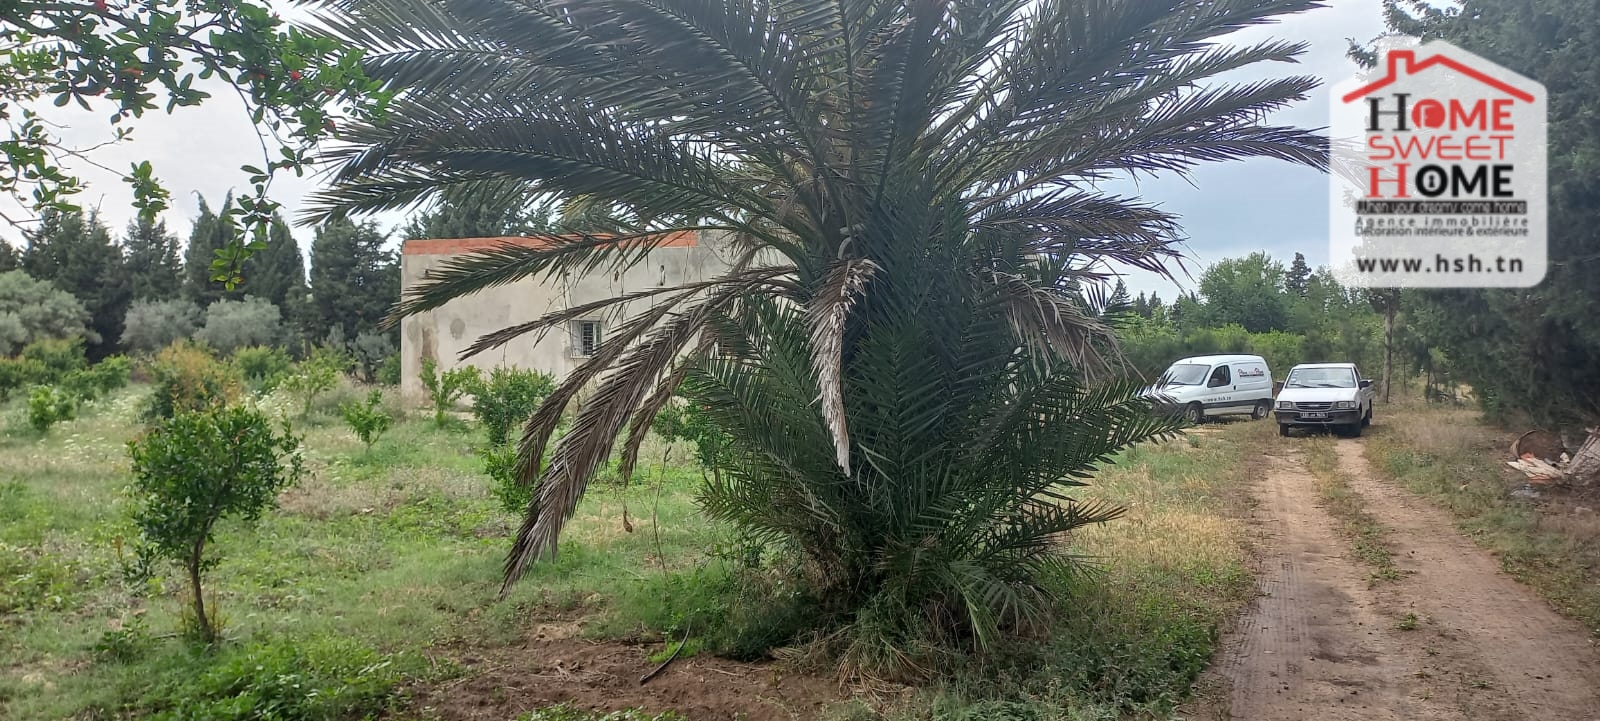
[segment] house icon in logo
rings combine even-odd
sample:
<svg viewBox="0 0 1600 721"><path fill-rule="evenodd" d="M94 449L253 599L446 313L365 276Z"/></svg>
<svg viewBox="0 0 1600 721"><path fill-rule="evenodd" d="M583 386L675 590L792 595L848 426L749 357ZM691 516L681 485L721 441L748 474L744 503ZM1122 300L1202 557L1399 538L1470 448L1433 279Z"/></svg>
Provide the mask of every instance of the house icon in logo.
<svg viewBox="0 0 1600 721"><path fill-rule="evenodd" d="M1415 75L1435 66L1442 66L1506 94L1518 100L1529 103L1536 102L1533 95L1445 55L1436 53L1418 63L1415 50L1393 50L1387 55L1387 76L1342 96L1342 102L1351 103L1380 90L1396 82L1402 77Z"/></svg>

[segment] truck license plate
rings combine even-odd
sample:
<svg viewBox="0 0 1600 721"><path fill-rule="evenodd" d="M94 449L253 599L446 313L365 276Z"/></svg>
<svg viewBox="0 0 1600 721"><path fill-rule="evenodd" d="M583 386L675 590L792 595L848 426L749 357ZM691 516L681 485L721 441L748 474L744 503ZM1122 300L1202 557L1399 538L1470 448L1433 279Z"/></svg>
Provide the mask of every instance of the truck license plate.
<svg viewBox="0 0 1600 721"><path fill-rule="evenodd" d="M1303 416L1308 419L1324 419L1328 418L1328 414L1324 413L1304 413Z"/></svg>

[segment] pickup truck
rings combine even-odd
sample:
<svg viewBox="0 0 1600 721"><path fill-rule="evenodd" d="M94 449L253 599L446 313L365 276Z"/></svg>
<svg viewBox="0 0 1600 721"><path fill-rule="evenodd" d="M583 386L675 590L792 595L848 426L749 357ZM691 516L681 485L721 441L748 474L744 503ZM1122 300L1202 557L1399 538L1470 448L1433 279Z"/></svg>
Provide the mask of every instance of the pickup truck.
<svg viewBox="0 0 1600 721"><path fill-rule="evenodd" d="M1359 437L1363 429L1371 423L1375 396L1370 379L1363 378L1354 363L1316 363L1297 365L1290 370L1275 401L1275 411L1280 436L1288 436L1292 427L1330 427L1346 436Z"/></svg>

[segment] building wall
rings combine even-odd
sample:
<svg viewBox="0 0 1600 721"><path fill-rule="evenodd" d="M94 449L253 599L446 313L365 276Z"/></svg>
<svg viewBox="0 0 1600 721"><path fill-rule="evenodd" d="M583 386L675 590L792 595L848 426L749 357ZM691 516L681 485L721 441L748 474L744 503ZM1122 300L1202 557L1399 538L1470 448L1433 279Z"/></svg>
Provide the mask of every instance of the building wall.
<svg viewBox="0 0 1600 721"><path fill-rule="evenodd" d="M424 358L434 358L442 371L467 364L486 370L499 366L530 368L553 374L559 380L584 361L577 353L569 326L551 328L542 334L533 333L463 361L458 355L483 335L565 308L628 293L714 278L731 266L732 254L722 236L707 232L675 234L624 273L599 272L578 276L528 278L455 300L440 309L403 318L401 325L402 397L411 404L427 402L419 377ZM451 257L509 242L526 245L536 242L527 238L481 238L477 239L409 240L402 245L401 278L403 291L423 282L429 270L438 267ZM628 318L651 307L660 299L648 298L626 303L619 312L607 310L584 318L600 321L604 339Z"/></svg>

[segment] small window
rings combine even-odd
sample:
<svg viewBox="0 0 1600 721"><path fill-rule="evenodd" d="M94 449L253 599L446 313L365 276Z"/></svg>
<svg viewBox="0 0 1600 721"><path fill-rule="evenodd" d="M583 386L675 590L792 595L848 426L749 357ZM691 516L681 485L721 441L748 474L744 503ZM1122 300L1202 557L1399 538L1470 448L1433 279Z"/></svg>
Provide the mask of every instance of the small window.
<svg viewBox="0 0 1600 721"><path fill-rule="evenodd" d="M581 320L572 322L572 349L573 355L587 357L595 354L602 342L602 330L600 321L590 320Z"/></svg>
<svg viewBox="0 0 1600 721"><path fill-rule="evenodd" d="M1221 365L1214 370L1210 379L1209 386L1220 386L1230 384L1230 375L1229 366L1225 365Z"/></svg>

